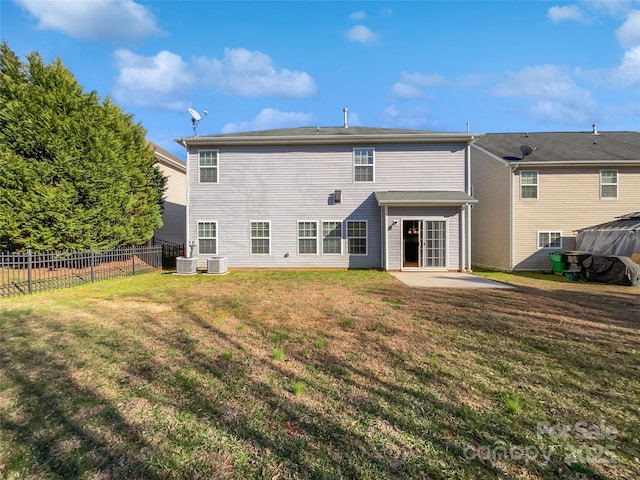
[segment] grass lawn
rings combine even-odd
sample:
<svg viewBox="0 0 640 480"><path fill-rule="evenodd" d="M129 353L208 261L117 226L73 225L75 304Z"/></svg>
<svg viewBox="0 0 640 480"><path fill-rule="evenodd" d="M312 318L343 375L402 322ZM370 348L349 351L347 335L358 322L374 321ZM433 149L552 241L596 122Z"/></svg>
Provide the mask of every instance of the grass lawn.
<svg viewBox="0 0 640 480"><path fill-rule="evenodd" d="M516 290L409 289L386 273L371 271L325 272L260 271L231 273L225 276L180 276L159 272L0 301L0 478L60 479L262 479L389 479L640 479L640 288L549 281L543 277L509 275L500 279L518 284Z"/></svg>

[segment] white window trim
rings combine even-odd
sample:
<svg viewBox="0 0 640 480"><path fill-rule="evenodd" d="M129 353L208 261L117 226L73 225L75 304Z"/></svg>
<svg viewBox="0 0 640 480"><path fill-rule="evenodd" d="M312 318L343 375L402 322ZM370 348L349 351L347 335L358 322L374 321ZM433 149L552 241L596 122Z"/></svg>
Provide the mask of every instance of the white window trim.
<svg viewBox="0 0 640 480"><path fill-rule="evenodd" d="M214 185L220 183L220 154L218 149L200 149L197 151L198 159L198 183L201 184L206 185L210 184ZM210 166L200 166L200 152L216 152L216 167ZM201 182L201 169L203 168L216 169L216 182Z"/></svg>
<svg viewBox="0 0 640 480"><path fill-rule="evenodd" d="M255 256L270 256L272 253L272 240L271 242L272 235L271 220L250 220L249 224L249 228L250 246L249 244L250 255ZM252 237L252 223L267 223L269 227L269 237ZM252 243L253 239L264 239L268 239L268 245L269 253L253 253Z"/></svg>
<svg viewBox="0 0 640 480"><path fill-rule="evenodd" d="M520 199L526 201L532 201L540 199L540 176L538 170L520 170L519 179ZM536 181L535 185L531 184L526 184L526 185L522 183L522 173L535 172L536 174ZM523 197L522 192L524 187L533 187L534 185L536 188L536 197Z"/></svg>
<svg viewBox="0 0 640 480"><path fill-rule="evenodd" d="M358 256L367 256L368 254L369 241L368 238L368 220L362 219L363 220L356 219L353 219L345 221L345 232L347 243L346 251L347 255ZM365 238L366 242L365 247L366 245L365 253L361 254L349 253L349 238ZM348 222L365 222L365 237L349 237Z"/></svg>
<svg viewBox="0 0 640 480"><path fill-rule="evenodd" d="M563 236L562 231L556 230L541 230L536 232L536 245L538 250L557 250L563 248ZM540 234L560 234L560 245L556 247L542 246L540 244Z"/></svg>
<svg viewBox="0 0 640 480"><path fill-rule="evenodd" d="M376 151L374 147L355 147L352 151L352 160L351 158L352 166L352 177L354 183L362 183L366 184L375 183L376 173L375 175L376 168L375 170L376 160ZM371 181L356 180L356 166L370 166L368 165L364 165L360 164L356 165L355 160L355 154L356 150L367 150L372 149L372 160L373 162L371 166L373 173Z"/></svg>
<svg viewBox="0 0 640 480"><path fill-rule="evenodd" d="M296 250L298 255L311 256L318 256L321 249L319 248L318 241L321 236L321 233L319 229L317 220L296 220ZM301 253L299 246L299 239L311 239L314 237L299 237L299 223L316 223L316 238L315 236L316 244L316 253Z"/></svg>
<svg viewBox="0 0 640 480"><path fill-rule="evenodd" d="M197 253L199 255L218 255L219 247L219 222L216 220L196 220L196 231ZM214 223L215 225L216 237L199 237L199 223ZM200 250L200 242L199 244L200 239L215 239L216 249L215 253L201 253Z"/></svg>
<svg viewBox="0 0 640 480"><path fill-rule="evenodd" d="M320 250L320 254L325 255L333 256L337 256L344 255L344 240L343 242L344 234L344 221L340 220L321 220L320 223L321 230L319 231L321 237L320 242L322 247ZM324 223L328 222L340 223L340 253L324 253ZM335 237L328 237L331 238L337 238Z"/></svg>
<svg viewBox="0 0 640 480"><path fill-rule="evenodd" d="M617 200L619 197L619 185L620 187L619 171L616 169L601 169L599 173L599 195L601 200ZM602 189L603 185L616 185L616 197L604 197L602 194ZM602 176L603 172L616 172L616 184L611 183L603 184L602 181Z"/></svg>

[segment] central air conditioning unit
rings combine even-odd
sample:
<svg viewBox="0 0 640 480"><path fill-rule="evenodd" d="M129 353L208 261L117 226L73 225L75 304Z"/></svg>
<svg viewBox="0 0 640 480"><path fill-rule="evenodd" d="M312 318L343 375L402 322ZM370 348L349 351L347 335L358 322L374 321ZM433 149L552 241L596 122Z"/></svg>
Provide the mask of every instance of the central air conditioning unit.
<svg viewBox="0 0 640 480"><path fill-rule="evenodd" d="M216 256L207 259L207 273L210 274L220 275L228 273L227 266L227 258L220 256Z"/></svg>
<svg viewBox="0 0 640 480"><path fill-rule="evenodd" d="M190 274L197 274L197 263L198 259L195 257L176 257L176 273L185 275Z"/></svg>

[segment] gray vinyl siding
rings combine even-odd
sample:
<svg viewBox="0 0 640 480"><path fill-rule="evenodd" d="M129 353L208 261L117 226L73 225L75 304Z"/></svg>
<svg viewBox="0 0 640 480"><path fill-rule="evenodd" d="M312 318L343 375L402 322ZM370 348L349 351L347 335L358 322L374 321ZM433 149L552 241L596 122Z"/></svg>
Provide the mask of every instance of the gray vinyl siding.
<svg viewBox="0 0 640 480"><path fill-rule="evenodd" d="M461 240L463 228L460 208L454 207L439 208L431 207L388 207L388 220L390 228L388 232L389 245L388 250L388 270L402 270L402 220L416 219L443 220L447 220L447 253L447 270L460 270L464 268L461 261ZM394 221L398 222L394 226Z"/></svg>
<svg viewBox="0 0 640 480"><path fill-rule="evenodd" d="M159 240L183 244L185 243L186 221L186 207L187 206L165 201L164 205L164 209L162 217L163 222L163 226L154 232L154 237Z"/></svg>
<svg viewBox="0 0 640 480"><path fill-rule="evenodd" d="M465 145L390 146L358 145L354 147L375 147L375 182L353 182L353 146L319 147L263 147L259 148L219 147L212 145L205 149L215 148L219 150L218 166L219 183L198 184L198 149L192 149L188 155L189 201L188 224L188 241L197 241L197 221L218 221L218 254L227 257L229 267L288 268L374 268L382 266L381 213L372 192L390 190L465 190ZM318 221L318 251L322 252L320 221L343 221L343 255L299 255L297 245L297 221ZM348 255L346 229L348 220L366 220L368 225L367 256ZM271 255L250 255L250 221L271 221ZM342 203L332 205L331 196L335 190L342 190ZM202 255L199 264L205 267L207 255Z"/></svg>

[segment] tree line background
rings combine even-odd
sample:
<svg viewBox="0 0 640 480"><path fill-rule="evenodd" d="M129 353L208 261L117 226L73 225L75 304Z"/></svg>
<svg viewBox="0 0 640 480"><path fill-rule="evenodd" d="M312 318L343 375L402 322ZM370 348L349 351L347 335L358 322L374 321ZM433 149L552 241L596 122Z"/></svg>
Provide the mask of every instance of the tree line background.
<svg viewBox="0 0 640 480"><path fill-rule="evenodd" d="M147 142L145 129L108 98L101 100L95 91L86 92L59 58L47 65L37 52L31 53L22 62L5 41L0 47L0 251L101 249L144 244L162 224L163 195L166 181L156 164L153 152Z"/></svg>

